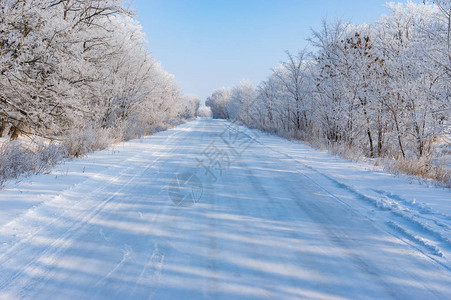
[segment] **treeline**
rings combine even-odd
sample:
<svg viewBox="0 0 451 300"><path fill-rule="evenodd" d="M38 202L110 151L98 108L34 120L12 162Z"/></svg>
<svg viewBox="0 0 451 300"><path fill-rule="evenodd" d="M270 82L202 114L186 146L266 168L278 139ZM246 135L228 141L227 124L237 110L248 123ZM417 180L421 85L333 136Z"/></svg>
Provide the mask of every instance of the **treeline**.
<svg viewBox="0 0 451 300"><path fill-rule="evenodd" d="M144 34L130 9L124 6L122 0L0 0L0 137L4 137L0 142L0 187L5 180L23 175L50 171L54 165L66 157L82 156L91 151L103 149L115 142L126 140L166 128L184 118L189 118L195 115L200 102L196 97L183 95L172 76L163 70L158 62L149 55Z"/></svg>
<svg viewBox="0 0 451 300"><path fill-rule="evenodd" d="M173 76L164 71L158 62L149 56L144 35L131 10L123 6L121 0L2 0L0 6L0 136L9 134L13 140L21 133L50 137L63 136L75 130L82 130L86 128L112 128L128 130L132 127L139 131L144 131L153 124L182 117L189 117L194 115L200 100L184 96L173 80Z"/></svg>
<svg viewBox="0 0 451 300"><path fill-rule="evenodd" d="M349 157L355 156L394 158L398 170L446 181L450 180L449 161L451 154L450 138L451 98L451 52L450 47L451 1L438 1L433 4L416 4L409 2L405 4L387 4L391 14L382 17L374 24L353 25L342 22L329 23L324 22L320 30L311 32L310 44L316 52L301 51L296 55L288 53L288 59L272 71L269 77L256 87L245 81L234 87L216 90L205 103L212 108L214 118L227 118L239 121L249 126L288 137L293 137L309 141L315 146L332 148Z"/></svg>

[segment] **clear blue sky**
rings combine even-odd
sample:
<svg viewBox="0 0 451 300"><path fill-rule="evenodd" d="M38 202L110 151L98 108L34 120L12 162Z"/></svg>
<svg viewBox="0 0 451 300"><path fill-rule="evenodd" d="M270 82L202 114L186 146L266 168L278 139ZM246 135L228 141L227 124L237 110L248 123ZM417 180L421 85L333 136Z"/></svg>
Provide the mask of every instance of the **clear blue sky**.
<svg viewBox="0 0 451 300"><path fill-rule="evenodd" d="M306 1L300 0L131 0L131 5L136 9L137 17L149 41L148 47L151 55L161 62L164 69L173 74L184 92L197 95L203 100L215 89L224 86L232 86L247 78L256 85L270 74L270 70L285 59L285 49L293 53L307 45L306 39L311 35L311 28L318 29L323 18L333 21L339 18L355 23L374 22L379 16L388 12L384 6L386 0L347 0L343 1L321 0Z"/></svg>

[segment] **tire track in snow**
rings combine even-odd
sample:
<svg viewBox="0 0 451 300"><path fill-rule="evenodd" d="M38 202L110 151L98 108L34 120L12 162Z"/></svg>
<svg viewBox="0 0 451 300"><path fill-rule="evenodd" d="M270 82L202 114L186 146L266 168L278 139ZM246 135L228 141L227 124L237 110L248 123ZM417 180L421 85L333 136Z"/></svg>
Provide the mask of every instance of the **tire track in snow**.
<svg viewBox="0 0 451 300"><path fill-rule="evenodd" d="M70 247L72 243L70 238L84 227L88 225L90 220L97 216L108 203L123 190L137 177L143 173L158 161L162 156L174 151L181 145L177 143L171 151L162 152L156 159L129 178L119 189L93 208L85 209L76 217L72 223L66 223L62 232L57 233L58 237L49 245L37 255L31 251L28 247L23 247L42 233L49 230L52 233L53 225L61 221L66 215L56 218L50 223L42 227L34 234L26 238L15 244L7 251L0 256L0 268L6 270L6 264L12 264L12 260L16 260L13 268L7 268L11 270L17 269L19 270L12 273L3 273L0 278L0 291L3 291L15 284L15 280L21 277L27 273L34 273L30 269L40 270L40 257L47 257L46 261L47 267L44 272L40 271L40 277L46 278L46 274L50 273L59 253ZM129 166L116 176L104 185L93 190L91 194L85 195L76 203L82 203L83 199L87 199L91 198L96 199L100 196L110 187L112 183L117 182L126 175L128 171L137 167ZM18 266L22 264L25 257L34 257L19 269ZM36 286L24 284L21 285L26 286L25 291L33 290ZM169 143L171 138L180 133L176 132L168 137L167 142ZM189 131L185 130L181 133L188 135ZM169 145L160 151L169 150ZM136 158L144 154L140 153L133 158ZM30 254L18 254L21 252L27 252ZM44 282L35 282L34 285L38 284ZM20 255L20 262L16 261Z"/></svg>
<svg viewBox="0 0 451 300"><path fill-rule="evenodd" d="M309 166L298 160L292 156L267 145L261 141L245 133L250 138L262 146L288 159L297 163L303 167L329 180L338 186L343 188L354 194L361 199L372 204L377 208L388 211L421 228L424 231L428 232L446 244L446 248L450 248L451 244L451 239L443 234L440 230L435 229L423 222L426 220L431 220L439 227L447 229L449 226L443 224L439 221L433 218L423 217L424 220L419 219L418 216L413 215L404 209L388 205L380 199L364 194L347 184L323 173L310 166ZM406 235L407 229L399 230L398 227L397 233L403 234L408 238L410 246L419 251L433 261L451 271L451 267L447 261L440 260L440 257L443 257L443 252L438 246L434 246L434 250L423 242L419 242L425 239L423 238L412 239L407 233ZM334 198L350 209L356 211L353 207L348 204L333 193L328 190L306 174L301 170L296 170L299 174L305 177ZM401 238L392 231L385 229L384 231L398 238ZM442 214L445 219L449 219L449 216ZM374 222L374 219L367 218L370 222ZM416 246L412 245L411 242L415 243ZM282 160L278 156L277 159Z"/></svg>

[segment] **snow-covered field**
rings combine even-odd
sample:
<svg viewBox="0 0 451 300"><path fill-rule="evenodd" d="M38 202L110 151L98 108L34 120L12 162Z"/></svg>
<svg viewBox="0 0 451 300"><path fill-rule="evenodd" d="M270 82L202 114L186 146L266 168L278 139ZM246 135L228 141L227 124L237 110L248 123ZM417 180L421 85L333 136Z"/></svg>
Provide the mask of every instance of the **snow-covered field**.
<svg viewBox="0 0 451 300"><path fill-rule="evenodd" d="M449 190L417 184L407 178L395 177L369 165L352 163L313 149L301 143L295 143L218 120L198 119L171 130L119 145L58 166L51 174L34 176L17 183L9 183L0 195L0 299L186 299L215 298L232 299L356 298L451 299L451 194Z"/></svg>

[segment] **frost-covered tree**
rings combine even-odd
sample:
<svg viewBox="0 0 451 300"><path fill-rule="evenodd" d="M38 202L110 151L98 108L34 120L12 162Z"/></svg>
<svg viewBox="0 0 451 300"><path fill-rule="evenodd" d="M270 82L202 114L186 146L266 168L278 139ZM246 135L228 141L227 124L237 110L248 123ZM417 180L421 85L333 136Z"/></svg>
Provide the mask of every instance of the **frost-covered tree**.
<svg viewBox="0 0 451 300"><path fill-rule="evenodd" d="M181 116L187 119L195 117L200 106L200 100L197 96L193 95L186 95L183 102L182 102L184 106L184 110L182 110Z"/></svg>
<svg viewBox="0 0 451 300"><path fill-rule="evenodd" d="M2 118L11 124L15 130L13 137L17 134L17 130L30 130L45 133L60 133L81 119L89 111L82 93L82 87L86 88L86 83L94 79L89 74L89 70L94 70L93 62L100 61L98 45L104 44L109 30L103 26L108 16L126 13L119 1L73 1L18 0L16 1L2 1L0 12L0 64L1 110Z"/></svg>
<svg viewBox="0 0 451 300"><path fill-rule="evenodd" d="M156 61L148 55L145 38L140 26L119 0L6 0L0 2L0 133L4 135L6 126L11 126L11 137L16 138L21 131L45 136L62 135L75 128L92 127L110 128L131 122L140 122L142 126L182 116L188 109L181 93L172 76L166 73ZM189 109L196 111L196 103L190 103L195 106Z"/></svg>
<svg viewBox="0 0 451 300"><path fill-rule="evenodd" d="M226 119L229 117L227 109L227 106L230 99L231 93L231 89L224 87L214 91L210 97L208 97L205 103L211 110L213 115L213 118L222 118Z"/></svg>
<svg viewBox="0 0 451 300"><path fill-rule="evenodd" d="M385 61L384 71L387 78L384 82L385 94L381 98L388 112L393 129L391 134L396 136L397 143L403 157L410 156L409 150L420 158L443 128L439 121L445 116L439 112L446 108L448 85L444 76L446 74L441 66L447 61L446 51L436 49L446 49L446 39L438 37L438 33L447 31L442 28L447 23L441 16L437 7L423 4L414 4L409 2L405 5L399 4L388 4L392 14L383 17L379 20L376 35L380 55ZM442 59L437 60L441 54ZM430 53L436 53L432 57Z"/></svg>
<svg viewBox="0 0 451 300"><path fill-rule="evenodd" d="M310 42L316 51L310 56L303 52L296 56L288 54L287 60L273 70L266 80L260 83L251 98L255 100L251 107L247 107L243 95L244 88L242 84L232 88L231 93L224 97L217 90L209 99L215 117L237 119L249 125L285 136L301 138L323 145L338 145L347 151L368 157L384 157L408 159L429 160L436 154L437 141L441 140L445 134L449 134L451 111L450 15L451 9L449 0L441 0L422 4L409 3L401 4L387 3L390 13L373 24L354 25L340 21L332 23L324 22L319 30L313 30ZM228 107L227 114L222 108Z"/></svg>
<svg viewBox="0 0 451 300"><path fill-rule="evenodd" d="M257 96L255 88L252 83L244 79L238 86L232 88L231 94L227 106L228 117L233 120L240 121L246 124L252 124L254 119L255 109L254 105Z"/></svg>
<svg viewBox="0 0 451 300"><path fill-rule="evenodd" d="M293 55L287 51L288 60L282 63L281 67L278 68L273 71L273 75L278 79L285 95L285 99L289 102L285 105L291 109L288 113L288 118L296 131L302 131L307 128L309 121L308 113L309 109L308 101L309 95L309 73L306 67L307 63L305 59L306 55L305 51L298 52L298 55Z"/></svg>
<svg viewBox="0 0 451 300"><path fill-rule="evenodd" d="M212 113L210 108L207 106L200 106L198 109L197 113L197 117L204 118L210 118L212 117Z"/></svg>

